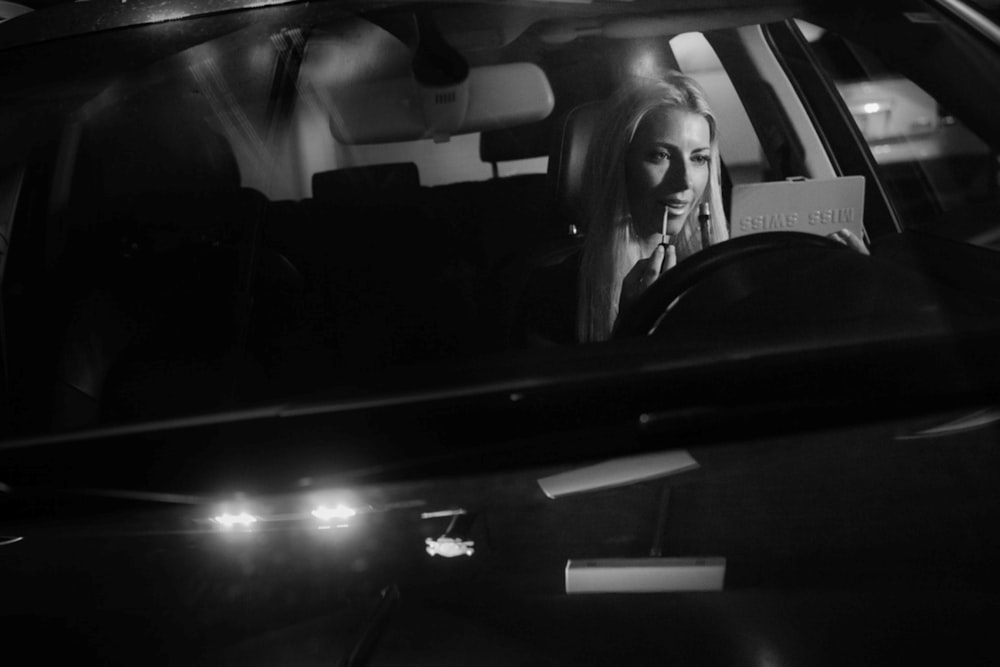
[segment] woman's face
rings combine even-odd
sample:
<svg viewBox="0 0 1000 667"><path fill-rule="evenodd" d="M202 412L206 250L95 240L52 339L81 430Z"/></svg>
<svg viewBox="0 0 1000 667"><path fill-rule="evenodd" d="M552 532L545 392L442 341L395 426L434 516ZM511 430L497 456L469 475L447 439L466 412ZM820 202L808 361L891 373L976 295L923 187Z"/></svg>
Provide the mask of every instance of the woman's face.
<svg viewBox="0 0 1000 667"><path fill-rule="evenodd" d="M678 109L657 109L648 113L641 121L627 151L625 164L627 193L630 211L637 233L644 238L661 233L665 211L667 215L667 233L673 235L680 232L689 213L699 202L709 179L710 161L710 128L707 119L702 115Z"/></svg>

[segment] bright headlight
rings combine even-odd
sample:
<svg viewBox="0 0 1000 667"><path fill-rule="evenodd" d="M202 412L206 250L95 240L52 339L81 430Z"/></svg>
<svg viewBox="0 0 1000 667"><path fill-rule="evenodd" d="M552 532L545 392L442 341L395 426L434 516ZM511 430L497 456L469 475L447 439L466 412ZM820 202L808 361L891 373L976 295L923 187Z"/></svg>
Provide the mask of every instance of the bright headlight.
<svg viewBox="0 0 1000 667"><path fill-rule="evenodd" d="M312 516L322 521L327 522L334 520L343 521L355 516L357 513L355 509L346 506L342 504L339 504L332 508L321 505L311 512Z"/></svg>
<svg viewBox="0 0 1000 667"><path fill-rule="evenodd" d="M257 522L258 518L246 512L241 512L237 514L225 513L213 518L212 521L224 528L243 527L248 527Z"/></svg>

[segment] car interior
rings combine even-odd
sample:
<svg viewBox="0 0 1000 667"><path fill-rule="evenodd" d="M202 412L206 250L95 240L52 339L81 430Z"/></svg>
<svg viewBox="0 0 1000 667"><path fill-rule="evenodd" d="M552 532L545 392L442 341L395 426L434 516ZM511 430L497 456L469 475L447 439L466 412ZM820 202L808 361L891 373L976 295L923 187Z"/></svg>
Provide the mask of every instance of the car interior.
<svg viewBox="0 0 1000 667"><path fill-rule="evenodd" d="M0 355L5 393L0 416L0 580L7 633L37 659L188 664L447 664L807 664L994 663L997 611L998 423L995 341L1000 303L1000 118L1000 86L978 91L969 81L1000 81L995 49L942 21L944 2L636 2L362 3L322 2L214 3L205 11L132 0L88 23L90 3L66 3L66 23L26 15L3 21L0 123ZM732 225L743 187L864 180L862 221L869 257L815 234L752 234L710 247L681 262L626 316L610 342L566 345L537 324L537 278L571 260L587 240L582 172L602 107L621 81L677 68L700 82L719 117L724 208ZM685 564L668 586L634 573L660 561Z"/></svg>
<svg viewBox="0 0 1000 667"><path fill-rule="evenodd" d="M556 20L529 11L507 15L389 11L362 18L331 11L333 17L304 29L276 30L267 47L259 46L271 27L264 24L147 57L149 63L125 79L94 78L98 93L86 98L44 148L48 164L26 171L19 226L33 229L5 279L11 384L23 388L26 422L62 429L243 405L334 388L358 388L374 374L411 365L492 355L549 344L520 309L521 297L537 270L557 264L580 249L586 232L579 215L582 164L600 104L625 77L678 68L700 80L722 117L723 200L729 210L733 184L838 176L822 135L750 11L676 13L634 22L588 15ZM468 75L471 112L459 119L442 116L426 125L409 102L419 95L409 69L427 61L446 77ZM867 192L864 228L872 248L905 263L914 253L896 248L899 229L885 204ZM57 322L42 333L27 323L43 318ZM970 264L974 273L989 263L985 257Z"/></svg>
<svg viewBox="0 0 1000 667"><path fill-rule="evenodd" d="M41 249L49 270L39 292L11 304L43 303L59 317L47 343L59 351L46 372L56 378L52 409L62 427L156 416L161 408L191 410L228 404L239 388L240 400L264 399L345 383L393 365L503 351L511 346L519 295L534 268L557 262L579 247L583 233L576 214L583 160L599 97L611 90L620 58L607 58L607 51L623 51L628 42L602 42L599 52L585 39L568 54L556 49L541 55L555 61L541 83L558 91L553 102L526 93L524 105L541 105L540 121L478 132L478 162L491 165L492 177L430 185L414 161L378 162L310 173L310 196L295 199L265 196L266 184L248 188L247 146L219 123L240 112L240 103L220 111L201 72L186 52L156 64L154 84L121 93L108 89L76 113L57 148L58 174ZM317 37L318 48L302 57L300 79L307 81L325 64L324 40ZM47 389L38 358L20 368L37 397ZM354 122L365 133L372 110L339 108L342 123ZM504 165L542 158L535 172L498 176ZM409 58L409 50L386 30L363 21L377 45L389 39ZM580 89L579 71L597 62L605 72L588 80L592 90ZM29 332L12 326L10 348L28 347ZM405 133L406 120L387 118L382 125ZM545 41L534 36L527 46L509 45L517 54ZM205 90L181 93L192 79ZM670 53L657 46L659 56L676 66ZM407 154L390 144L382 155ZM369 147L346 145L341 150L361 152ZM305 95L291 102L310 108ZM289 126L301 119L287 111Z"/></svg>

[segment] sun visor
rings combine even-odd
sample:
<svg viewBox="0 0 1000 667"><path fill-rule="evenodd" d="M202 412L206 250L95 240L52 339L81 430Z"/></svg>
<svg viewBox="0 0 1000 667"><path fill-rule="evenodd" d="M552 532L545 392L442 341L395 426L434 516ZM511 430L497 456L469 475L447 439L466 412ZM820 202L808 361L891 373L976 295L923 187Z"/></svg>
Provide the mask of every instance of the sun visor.
<svg viewBox="0 0 1000 667"><path fill-rule="evenodd" d="M542 120L550 114L554 106L554 95L545 73L536 65L529 63L511 63L500 65L470 68L468 76L464 81L444 86L421 85L412 75L375 82L359 83L326 91L331 131L338 142L345 144L369 144L430 138L445 142L450 136L514 126Z"/></svg>

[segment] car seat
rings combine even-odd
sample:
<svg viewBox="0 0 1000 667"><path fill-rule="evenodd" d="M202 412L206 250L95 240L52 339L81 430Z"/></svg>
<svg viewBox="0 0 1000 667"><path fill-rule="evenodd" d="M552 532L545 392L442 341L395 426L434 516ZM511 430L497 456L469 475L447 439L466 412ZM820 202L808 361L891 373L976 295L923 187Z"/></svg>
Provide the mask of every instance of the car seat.
<svg viewBox="0 0 1000 667"><path fill-rule="evenodd" d="M267 203L262 193L242 187L239 167L228 141L209 126L203 113L185 102L170 105L157 95L118 100L83 119L65 211L60 212L66 233L65 254L58 258L60 337L54 390L52 424L58 428L84 427L105 419L141 418L178 411L215 408L241 384L234 375L240 357L241 335L246 330L259 234Z"/></svg>
<svg viewBox="0 0 1000 667"><path fill-rule="evenodd" d="M476 280L467 250L451 222L467 222L444 191L420 186L418 169L412 162L352 167L316 175L313 180L313 198L307 202L310 244L316 247L311 265L328 283L330 313L326 327L342 358L341 377L356 382L371 380L373 371L385 371L405 365L435 361L463 355L476 339L472 331L477 320L472 293Z"/></svg>
<svg viewBox="0 0 1000 667"><path fill-rule="evenodd" d="M601 108L601 101L578 104L559 119L550 142L547 184L552 213L559 233L514 256L497 270L492 281L498 293L496 304L502 321L500 333L505 346L520 347L533 347L573 342L572 323L575 315L575 302L571 295L575 290L575 268L567 264L582 247L585 228L582 212L582 178L587 152Z"/></svg>
<svg viewBox="0 0 1000 667"><path fill-rule="evenodd" d="M598 119L603 104L599 101L593 101L576 106L567 113L554 136L550 152L548 175L548 183L553 199L556 204L556 212L564 226L567 236L573 237L582 232L584 225L584 216L582 216L583 176L587 153Z"/></svg>

